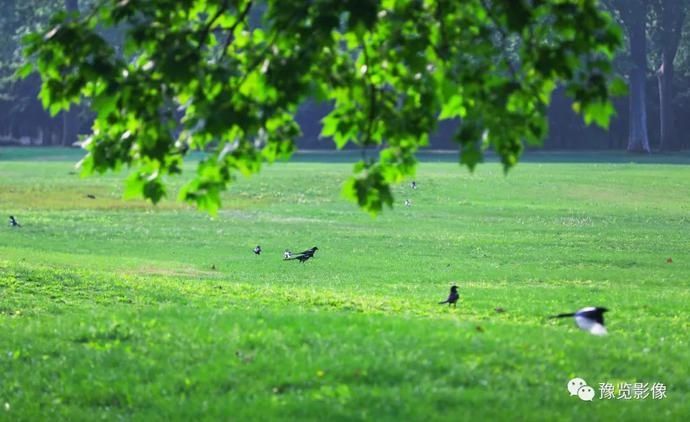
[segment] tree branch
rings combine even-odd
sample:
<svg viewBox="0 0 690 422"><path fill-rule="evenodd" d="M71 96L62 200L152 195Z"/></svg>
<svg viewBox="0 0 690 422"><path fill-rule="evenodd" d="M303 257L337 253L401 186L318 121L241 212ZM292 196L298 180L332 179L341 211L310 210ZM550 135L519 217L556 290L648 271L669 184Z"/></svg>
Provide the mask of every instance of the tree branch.
<svg viewBox="0 0 690 422"><path fill-rule="evenodd" d="M490 7L486 2L486 0L480 0L481 5L485 10L489 18L500 35L501 37L501 55L508 67L508 69L512 76L514 81L518 82L519 80L517 73L518 73L514 67L510 58L505 56L505 52L507 49L506 42L508 35L503 29L500 23L496 17L493 14Z"/></svg>
<svg viewBox="0 0 690 422"><path fill-rule="evenodd" d="M375 117L376 99L376 89L369 75L371 65L366 44L363 37L361 40L366 69L366 73L364 76L366 80L365 83L369 90L368 120L364 142L363 145L369 145L371 140L371 134Z"/></svg>
<svg viewBox="0 0 690 422"><path fill-rule="evenodd" d="M243 77L238 84L236 89L240 89L246 80L249 75L255 70L258 65L265 61L264 57L268 50L273 47L278 36L280 34L286 30L287 25L279 29L275 29L268 44L264 47L257 57L257 58L247 69ZM299 13L296 11L291 14L288 20L288 24L290 24L298 17Z"/></svg>
<svg viewBox="0 0 690 422"><path fill-rule="evenodd" d="M213 25L217 20L226 10L228 6L228 0L224 0L222 5L209 21L204 27L201 32L198 43L199 44L197 50L200 51L202 50L206 42L208 36Z"/></svg>
<svg viewBox="0 0 690 422"><path fill-rule="evenodd" d="M238 25L244 21L248 14L253 4L253 0L249 0L241 12L236 21L230 28L227 28L227 36L224 42L220 53L219 60L223 58L226 53L226 51L230 44L232 40L233 34Z"/></svg>
<svg viewBox="0 0 690 422"><path fill-rule="evenodd" d="M438 1L434 12L436 20L438 21L439 25L440 45L436 46L435 44L431 43L432 47L437 55L443 60L447 60L448 46L448 40L446 28L444 22L444 15L442 7L442 1Z"/></svg>

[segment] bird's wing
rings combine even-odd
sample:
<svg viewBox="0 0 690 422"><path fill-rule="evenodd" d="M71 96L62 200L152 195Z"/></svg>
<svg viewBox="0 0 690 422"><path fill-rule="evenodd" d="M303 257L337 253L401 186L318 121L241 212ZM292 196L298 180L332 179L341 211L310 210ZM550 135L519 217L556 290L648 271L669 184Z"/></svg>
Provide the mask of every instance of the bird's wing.
<svg viewBox="0 0 690 422"><path fill-rule="evenodd" d="M586 308L577 312L577 315L587 318L596 322L603 325L604 323L604 318L603 313L599 310L595 308Z"/></svg>
<svg viewBox="0 0 690 422"><path fill-rule="evenodd" d="M548 318L559 318L568 317L572 317L576 314L574 313L561 313L563 314L553 315Z"/></svg>

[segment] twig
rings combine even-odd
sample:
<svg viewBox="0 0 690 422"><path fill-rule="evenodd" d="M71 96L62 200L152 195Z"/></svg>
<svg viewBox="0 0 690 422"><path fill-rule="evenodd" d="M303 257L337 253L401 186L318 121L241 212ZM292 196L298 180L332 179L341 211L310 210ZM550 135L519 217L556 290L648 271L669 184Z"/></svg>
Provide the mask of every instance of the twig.
<svg viewBox="0 0 690 422"><path fill-rule="evenodd" d="M506 42L508 35L503 29L498 21L494 15L492 14L490 6L487 4L485 0L479 0L485 10L489 18L494 25L501 37L501 50L503 58L508 67L508 69L516 82L518 82L517 71L514 67L511 61L508 57L505 57L505 52L507 48Z"/></svg>
<svg viewBox="0 0 690 422"><path fill-rule="evenodd" d="M371 141L371 135L373 124L375 118L376 98L376 89L370 77L370 68L371 64L366 43L362 37L360 41L362 46L362 50L366 67L366 71L364 76L365 80L365 83L369 90L369 95L368 120L364 142L364 145L369 145Z"/></svg>
<svg viewBox="0 0 690 422"><path fill-rule="evenodd" d="M442 1L438 1L437 6L435 10L435 16L438 22L439 22L440 42L441 45L437 47L436 45L432 43L432 47L439 58L445 61L446 59L448 47L447 42L447 33L446 28L444 22L443 10L441 5Z"/></svg>
<svg viewBox="0 0 690 422"><path fill-rule="evenodd" d="M216 21L226 10L228 6L228 0L224 0L222 5L205 26L202 30L200 35L198 45L199 43L198 50L201 51L205 44L207 38L210 32L211 28Z"/></svg>
<svg viewBox="0 0 690 422"><path fill-rule="evenodd" d="M480 2L484 8L489 18L501 36L501 51L503 59L506 64L514 82L523 87L523 84L517 70L514 66L510 58L505 55L507 48L506 42L508 38L508 34L503 29L498 21L491 11L490 7L486 2L486 0L480 0ZM524 84L533 96L541 103L541 99L539 93L537 92L532 84ZM531 33L531 26L530 31Z"/></svg>
<svg viewBox="0 0 690 422"><path fill-rule="evenodd" d="M246 5L240 14L237 19L230 28L227 28L228 33L226 38L224 42L220 53L219 60L223 58L226 53L226 51L229 46L233 36L234 31L240 23L242 23L248 14L253 4L253 0L250 0Z"/></svg>
<svg viewBox="0 0 690 422"><path fill-rule="evenodd" d="M278 36L286 28L284 27L279 30L275 30L269 42L262 50L257 57L257 59L250 65L242 78L238 84L236 89L239 90L242 86L248 77L254 70L255 68L265 60L264 56L267 52L267 51L273 47ZM292 14L289 20L290 24L297 17L298 13L296 12Z"/></svg>

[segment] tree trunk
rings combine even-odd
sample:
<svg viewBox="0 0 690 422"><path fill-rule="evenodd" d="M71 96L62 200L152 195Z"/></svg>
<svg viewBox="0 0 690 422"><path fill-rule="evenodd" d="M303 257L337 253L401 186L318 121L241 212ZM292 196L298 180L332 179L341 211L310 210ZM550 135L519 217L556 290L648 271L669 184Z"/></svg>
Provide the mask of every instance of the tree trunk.
<svg viewBox="0 0 690 422"><path fill-rule="evenodd" d="M61 144L64 146L71 146L78 141L78 132L80 123L78 110L76 109L76 105L72 105L69 111L62 112L63 127ZM65 0L65 8L68 13L79 13L78 0Z"/></svg>
<svg viewBox="0 0 690 422"><path fill-rule="evenodd" d="M673 103L673 89L674 69L673 62L679 46L686 9L684 4L679 0L664 0L657 3L658 11L661 16L661 53L662 62L657 72L660 110L660 150L665 151L680 150L680 143L675 130Z"/></svg>
<svg viewBox="0 0 690 422"><path fill-rule="evenodd" d="M646 153L650 152L647 127L646 96L646 89L645 85L646 73L646 47L645 18L636 20L629 28L631 57L633 65L630 75L630 93L629 102L630 106L629 127L629 134L627 150L631 152Z"/></svg>
<svg viewBox="0 0 690 422"><path fill-rule="evenodd" d="M672 63L668 62L667 54L664 53L662 63L657 73L659 93L660 117L660 150L665 151L671 151L678 150L679 146L676 140L675 128L673 119L672 88L672 84L674 71Z"/></svg>

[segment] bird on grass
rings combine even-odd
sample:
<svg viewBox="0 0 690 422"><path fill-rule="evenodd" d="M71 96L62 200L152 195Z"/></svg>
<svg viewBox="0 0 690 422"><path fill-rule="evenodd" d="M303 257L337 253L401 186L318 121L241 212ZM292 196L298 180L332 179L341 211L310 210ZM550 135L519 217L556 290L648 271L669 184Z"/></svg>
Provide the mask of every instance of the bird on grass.
<svg viewBox="0 0 690 422"><path fill-rule="evenodd" d="M253 250L253 251L256 255L260 255L262 251L262 250L260 246L261 245L257 245Z"/></svg>
<svg viewBox="0 0 690 422"><path fill-rule="evenodd" d="M284 260L292 260L297 259L301 263L305 262L311 258L313 258L315 253L318 249L316 246L314 247L302 252L293 254L288 251L286 251Z"/></svg>
<svg viewBox="0 0 690 422"><path fill-rule="evenodd" d="M448 298L444 301L438 303L440 304L444 304L448 303L450 308L452 304L455 308L458 300L459 300L459 296L458 289L456 285L454 285L450 288L450 292Z"/></svg>
<svg viewBox="0 0 690 422"><path fill-rule="evenodd" d="M289 250L286 249L284 252L284 259L286 260L290 258L292 254Z"/></svg>
<svg viewBox="0 0 690 422"><path fill-rule="evenodd" d="M416 181L412 181L410 185L412 189L417 189L417 186Z"/></svg>
<svg viewBox="0 0 690 422"><path fill-rule="evenodd" d="M411 206L411 201L409 199L405 199L404 203L407 207Z"/></svg>
<svg viewBox="0 0 690 422"><path fill-rule="evenodd" d="M573 313L564 313L552 316L549 318L555 318L574 317L576 325L581 329L595 335L607 335L607 330L604 325L604 313L609 311L608 309L603 307L585 307Z"/></svg>
<svg viewBox="0 0 690 422"><path fill-rule="evenodd" d="M86 197L90 199L96 199L96 196L92 194L87 194Z"/></svg>
<svg viewBox="0 0 690 422"><path fill-rule="evenodd" d="M19 223L14 216L9 216L9 225L12 227L23 227Z"/></svg>

